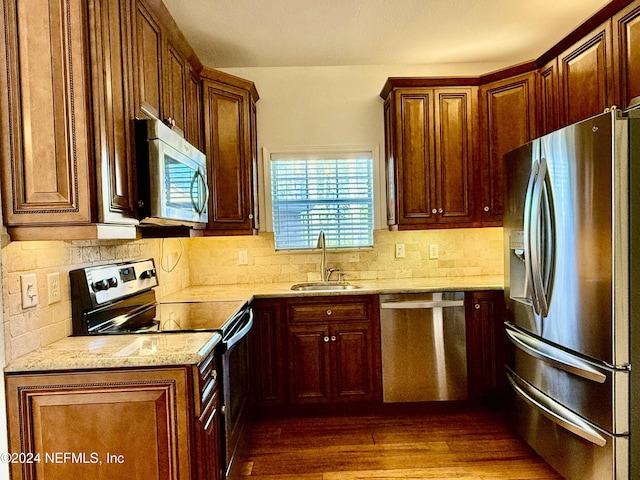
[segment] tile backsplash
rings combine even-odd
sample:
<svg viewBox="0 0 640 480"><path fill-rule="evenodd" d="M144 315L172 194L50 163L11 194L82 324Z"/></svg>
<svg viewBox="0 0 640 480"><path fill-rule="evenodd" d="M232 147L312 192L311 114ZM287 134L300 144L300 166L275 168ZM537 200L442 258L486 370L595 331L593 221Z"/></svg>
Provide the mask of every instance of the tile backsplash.
<svg viewBox="0 0 640 480"><path fill-rule="evenodd" d="M155 259L159 277L158 296L166 295L191 285L217 285L241 283L269 283L319 281L319 252L274 252L273 233L262 233L258 236L216 237L180 239L121 241L90 241L12 242L2 248L2 287L4 336L7 361L69 335L71 331L71 310L68 271L85 266L151 257ZM502 275L502 228L393 232L383 230L375 231L375 247L350 251L327 251L327 266L337 268L350 280L479 275ZM36 273L39 302L37 307L23 309L21 303L20 274ZM60 272L61 302L48 304L47 273ZM395 244L404 244L405 258L395 258ZM438 259L430 258L430 245L438 245ZM240 257L246 253L246 264L240 265Z"/></svg>

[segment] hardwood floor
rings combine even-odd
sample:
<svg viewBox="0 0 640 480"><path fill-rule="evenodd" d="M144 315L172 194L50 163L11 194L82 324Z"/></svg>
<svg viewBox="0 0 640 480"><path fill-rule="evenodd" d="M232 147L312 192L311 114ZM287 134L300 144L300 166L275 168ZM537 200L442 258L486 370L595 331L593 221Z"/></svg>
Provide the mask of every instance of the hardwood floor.
<svg viewBox="0 0 640 480"><path fill-rule="evenodd" d="M475 411L458 413L422 413L271 419L257 421L251 428L249 457L242 467L245 480L416 480L423 479L494 480L563 480L542 460L505 424L504 412Z"/></svg>

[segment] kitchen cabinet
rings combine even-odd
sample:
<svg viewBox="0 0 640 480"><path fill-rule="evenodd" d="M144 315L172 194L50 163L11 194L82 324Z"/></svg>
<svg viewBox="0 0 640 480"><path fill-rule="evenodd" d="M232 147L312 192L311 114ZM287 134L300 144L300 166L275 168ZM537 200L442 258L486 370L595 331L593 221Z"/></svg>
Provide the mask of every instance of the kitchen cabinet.
<svg viewBox="0 0 640 480"><path fill-rule="evenodd" d="M540 68L537 72L537 80L536 103L538 116L537 135L543 135L560 128L559 84L558 59L554 58L545 65Z"/></svg>
<svg viewBox="0 0 640 480"><path fill-rule="evenodd" d="M602 112L613 104L614 96L613 81L613 53L611 31L611 22L607 21L569 48L558 57L561 117L561 126L568 125Z"/></svg>
<svg viewBox="0 0 640 480"><path fill-rule="evenodd" d="M257 299L252 302L252 308L254 313L253 342L253 361L255 376L254 380L257 408L287 405L288 396L287 373L287 347L285 313L285 302L281 299Z"/></svg>
<svg viewBox="0 0 640 480"><path fill-rule="evenodd" d="M132 136L128 105L131 65L130 29L128 0L109 2L103 0L35 1L26 3L13 0L4 0L1 41L4 54L0 60L0 90L2 169L3 219L13 240L42 239L135 238L135 229L133 184L135 178L131 164Z"/></svg>
<svg viewBox="0 0 640 480"><path fill-rule="evenodd" d="M475 203L476 161L474 160L477 122L477 87L433 87L419 86L415 79L389 78L380 96L384 99L388 209L388 221L392 228L405 229L443 228L473 226L477 217Z"/></svg>
<svg viewBox="0 0 640 480"><path fill-rule="evenodd" d="M502 291L471 291L466 293L465 300L468 393L470 400L498 400L506 393L506 376L504 368L505 363L506 341L503 322L504 300Z"/></svg>
<svg viewBox="0 0 640 480"><path fill-rule="evenodd" d="M202 65L192 66L189 60L191 52L164 6L155 1L135 0L136 50L136 74L135 78L136 92L135 109L137 119L150 117L162 119L165 123L185 136L187 140L196 145L200 144L200 134L198 128L201 109L199 102L199 82L194 82Z"/></svg>
<svg viewBox="0 0 640 480"><path fill-rule="evenodd" d="M614 65L614 84L618 89L614 103L621 108L626 108L632 99L640 95L640 1L635 1L613 17Z"/></svg>
<svg viewBox="0 0 640 480"><path fill-rule="evenodd" d="M291 299L287 303L287 318L289 398L291 404L324 404L350 402L375 402L381 400L381 377L379 323L377 296L333 296Z"/></svg>
<svg viewBox="0 0 640 480"><path fill-rule="evenodd" d="M127 478L143 480L154 479L189 480L191 476L189 417L191 410L189 403L191 397L188 367L168 368L6 375L9 440L9 451L38 455L39 461L11 463L10 467L13 480L23 479L100 478L106 480Z"/></svg>
<svg viewBox="0 0 640 480"><path fill-rule="evenodd" d="M11 462L10 469L13 480L24 479L98 478L106 480L133 479L192 480L197 479L222 480L220 410L215 353L213 349L198 365L84 371L9 373L6 377L6 386L9 440L9 450L37 460Z"/></svg>
<svg viewBox="0 0 640 480"><path fill-rule="evenodd" d="M205 69L202 73L204 148L207 158L210 193L209 204L209 221L204 232L205 235L232 235L255 234L259 227L257 211L257 171L256 102L260 98L252 82L218 71Z"/></svg>
<svg viewBox="0 0 640 480"><path fill-rule="evenodd" d="M504 154L534 138L536 134L535 99L535 73L530 72L480 86L480 120L482 135L482 143L480 164L482 172L482 226L501 226L504 211L503 162Z"/></svg>

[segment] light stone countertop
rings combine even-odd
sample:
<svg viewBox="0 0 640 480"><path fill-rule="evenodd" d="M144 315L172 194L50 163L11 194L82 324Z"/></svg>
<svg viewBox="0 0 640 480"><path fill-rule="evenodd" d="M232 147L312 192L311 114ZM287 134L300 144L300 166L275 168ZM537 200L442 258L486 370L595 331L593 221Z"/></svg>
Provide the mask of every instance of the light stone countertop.
<svg viewBox="0 0 640 480"><path fill-rule="evenodd" d="M181 365L193 365L198 363L221 341L221 336L214 332L108 335L68 337L12 360L5 368L5 372L24 372L70 370Z"/></svg>
<svg viewBox="0 0 640 480"><path fill-rule="evenodd" d="M291 291L292 283L233 284L227 285L191 286L161 298L161 302L231 301L248 301L259 298L341 295L381 294L386 293L419 293L445 291L503 290L503 275L496 276L468 276L372 280L348 280L347 283L352 283L361 287L356 289L332 291Z"/></svg>

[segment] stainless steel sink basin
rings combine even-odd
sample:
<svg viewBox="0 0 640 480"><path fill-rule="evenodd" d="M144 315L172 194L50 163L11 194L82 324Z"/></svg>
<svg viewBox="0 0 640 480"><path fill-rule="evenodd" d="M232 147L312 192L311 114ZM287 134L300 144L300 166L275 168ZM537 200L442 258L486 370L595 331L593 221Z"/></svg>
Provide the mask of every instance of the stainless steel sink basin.
<svg viewBox="0 0 640 480"><path fill-rule="evenodd" d="M302 283L296 284L291 287L291 290L298 291L332 291L349 290L361 288L359 285L355 285L350 283L342 282L310 282L308 283Z"/></svg>

